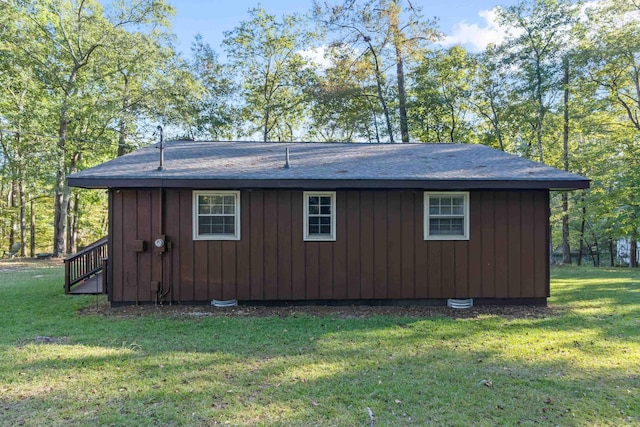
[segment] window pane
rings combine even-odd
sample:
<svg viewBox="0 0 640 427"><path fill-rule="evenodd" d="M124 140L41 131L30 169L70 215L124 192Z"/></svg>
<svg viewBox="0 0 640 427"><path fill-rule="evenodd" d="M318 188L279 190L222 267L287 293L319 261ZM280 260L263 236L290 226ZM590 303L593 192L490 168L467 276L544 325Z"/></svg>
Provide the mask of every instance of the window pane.
<svg viewBox="0 0 640 427"><path fill-rule="evenodd" d="M323 225L329 225L330 227L331 222L331 218L329 217L320 217L320 224Z"/></svg>
<svg viewBox="0 0 640 427"><path fill-rule="evenodd" d="M309 208L309 215L315 215L319 214L319 210L320 210L319 206L315 205L310 205Z"/></svg>
<svg viewBox="0 0 640 427"><path fill-rule="evenodd" d="M231 195L226 195L224 196L223 197L223 203L226 205L235 205L235 196Z"/></svg>
<svg viewBox="0 0 640 427"><path fill-rule="evenodd" d="M451 235L455 236L464 235L464 220L461 218L431 218L429 221L429 235Z"/></svg>
<svg viewBox="0 0 640 427"><path fill-rule="evenodd" d="M330 206L331 202L331 197L329 196L321 196L320 199L320 204L326 206Z"/></svg>
<svg viewBox="0 0 640 427"><path fill-rule="evenodd" d="M320 221L320 218L316 216L310 216L308 219L308 221L309 225L313 225L315 226L319 225Z"/></svg>
<svg viewBox="0 0 640 427"><path fill-rule="evenodd" d="M330 215L331 213L331 206L329 205L322 205L320 208L320 213L326 215Z"/></svg>
<svg viewBox="0 0 640 427"><path fill-rule="evenodd" d="M223 213L227 215L234 215L235 213L235 206L233 205L224 205L222 214Z"/></svg>
<svg viewBox="0 0 640 427"><path fill-rule="evenodd" d="M198 234L235 234L235 217L231 215L232 216L200 216L198 219Z"/></svg>
<svg viewBox="0 0 640 427"><path fill-rule="evenodd" d="M310 196L309 199L309 206L318 206L319 204L319 197L317 196Z"/></svg>

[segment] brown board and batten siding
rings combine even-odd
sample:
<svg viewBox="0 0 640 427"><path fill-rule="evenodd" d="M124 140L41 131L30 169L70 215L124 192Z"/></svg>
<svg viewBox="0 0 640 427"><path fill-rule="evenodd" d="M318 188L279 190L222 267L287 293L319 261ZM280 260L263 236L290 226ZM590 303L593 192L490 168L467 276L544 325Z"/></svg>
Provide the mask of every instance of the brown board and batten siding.
<svg viewBox="0 0 640 427"><path fill-rule="evenodd" d="M278 189L241 190L241 239L237 241L194 241L192 237L192 189L110 189L112 255L109 298L113 302L152 302L156 301L158 285L165 293L163 301L186 302L235 299L260 301L319 300L386 300L464 298L511 299L545 298L549 295L548 256L549 237L548 218L549 190L475 190L470 192L470 240L448 241L424 241L424 194L422 190L337 190L336 195L336 242L303 241L303 190ZM168 249L164 254L153 249L153 241L157 235L166 235ZM141 251L136 241L145 240L146 248Z"/></svg>

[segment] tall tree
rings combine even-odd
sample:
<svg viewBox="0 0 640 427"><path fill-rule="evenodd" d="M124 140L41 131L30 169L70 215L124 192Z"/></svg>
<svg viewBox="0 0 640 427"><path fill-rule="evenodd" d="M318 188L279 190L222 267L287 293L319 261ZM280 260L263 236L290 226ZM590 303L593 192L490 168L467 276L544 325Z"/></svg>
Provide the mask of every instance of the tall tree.
<svg viewBox="0 0 640 427"><path fill-rule="evenodd" d="M67 219L70 191L66 184L66 174L75 171L82 154L82 147L75 144L69 134L73 127L81 122L84 114L93 114L100 91L86 90L92 86L94 87L113 71L113 58L121 52L121 29L125 28L129 31L149 30L167 24L167 17L173 10L163 2L155 0L133 0L114 3L106 12L101 4L94 0L73 1L51 0L39 0L25 4L15 3L20 13L21 31L10 43L21 52L23 56L38 65L38 78L48 91L48 95L56 103L51 112L57 117L57 158L56 166L54 235L53 250L54 256L61 256L65 251Z"/></svg>
<svg viewBox="0 0 640 427"><path fill-rule="evenodd" d="M385 81L389 65L395 65L396 88L394 92L397 100L399 124L402 142L410 142L409 115L407 109L407 94L405 76L405 67L407 62L412 62L423 48L439 37L435 19L426 21L420 8L416 7L409 1L395 0L367 0L360 2L353 0L346 0L337 4L327 1L314 3L314 16L335 33L338 40L362 51L363 57L370 60L373 65L372 69L377 86L378 100L384 114L389 141L394 143L394 127L385 89Z"/></svg>
<svg viewBox="0 0 640 427"><path fill-rule="evenodd" d="M358 61L358 53L348 46L333 44L326 49L325 57L329 60L330 65L321 73L317 73L314 84L310 89L310 97L311 101L309 131L311 138L318 138L324 141L340 141L351 142L364 139L370 142L380 142L380 134L378 128L378 116L382 113L377 103L376 86L370 80L370 64L365 61Z"/></svg>
<svg viewBox="0 0 640 427"><path fill-rule="evenodd" d="M310 47L315 38L315 33L307 28L305 19L297 15L285 15L279 19L268 13L262 7L249 10L251 20L241 22L234 30L225 32L224 44L230 64L241 79L241 93L244 102L242 112L244 118L250 125L248 135L260 132L264 142L275 139L290 140L294 138L293 130L302 124L302 112L305 105L305 88L311 83L313 74L310 60L301 55L301 51Z"/></svg>
<svg viewBox="0 0 640 427"><path fill-rule="evenodd" d="M504 46L506 62L512 71L512 77L517 83L516 89L520 98L518 108L521 115L533 131L534 141L528 141L528 148L535 142L538 160L544 164L544 140L547 124L547 115L559 97L561 90L563 52L570 46L570 32L577 16L577 6L569 0L534 0L520 3L513 6L499 9L500 22L507 27L510 37Z"/></svg>
<svg viewBox="0 0 640 427"><path fill-rule="evenodd" d="M461 46L455 46L445 51L437 51L427 52L413 74L412 107L414 111L413 118L416 124L414 133L425 141L450 142L472 142L475 138L472 134L470 100L470 89L476 70L475 62Z"/></svg>

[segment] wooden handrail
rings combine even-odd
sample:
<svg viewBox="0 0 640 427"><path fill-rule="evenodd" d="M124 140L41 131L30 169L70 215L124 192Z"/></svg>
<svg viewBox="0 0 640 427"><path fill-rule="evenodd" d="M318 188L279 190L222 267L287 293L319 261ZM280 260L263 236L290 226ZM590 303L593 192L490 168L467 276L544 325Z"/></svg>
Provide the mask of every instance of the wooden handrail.
<svg viewBox="0 0 640 427"><path fill-rule="evenodd" d="M104 261L108 256L108 235L89 245L77 253L69 256L64 259L65 269L65 293L69 294L72 286L100 272L103 269Z"/></svg>

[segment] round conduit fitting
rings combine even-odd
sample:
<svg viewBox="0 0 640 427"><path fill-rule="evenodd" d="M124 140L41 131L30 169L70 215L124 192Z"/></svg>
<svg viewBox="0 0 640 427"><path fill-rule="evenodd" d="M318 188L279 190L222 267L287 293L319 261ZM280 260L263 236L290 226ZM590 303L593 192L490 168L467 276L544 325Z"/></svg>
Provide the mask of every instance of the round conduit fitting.
<svg viewBox="0 0 640 427"><path fill-rule="evenodd" d="M467 299L448 299L447 302L447 306L451 308L458 309L467 309L473 307L473 300L474 299L471 298Z"/></svg>

